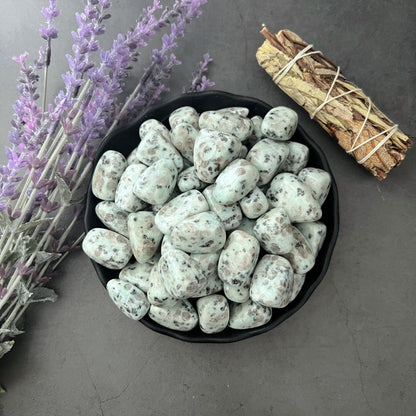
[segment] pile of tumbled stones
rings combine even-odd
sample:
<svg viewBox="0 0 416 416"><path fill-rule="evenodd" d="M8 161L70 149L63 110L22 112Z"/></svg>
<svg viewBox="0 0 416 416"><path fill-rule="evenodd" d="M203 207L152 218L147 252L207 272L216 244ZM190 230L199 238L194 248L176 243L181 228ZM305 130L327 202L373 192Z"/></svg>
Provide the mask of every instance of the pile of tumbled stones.
<svg viewBox="0 0 416 416"><path fill-rule="evenodd" d="M98 161L92 177L92 192L100 201L96 206L96 214L106 228L94 228L88 232L83 242L83 250L91 259L107 268L120 270L118 278L110 280L107 285L109 295L119 309L131 319L139 320L146 315L162 326L181 331L190 331L198 325L204 334L218 333L228 327L241 330L265 325L272 317L272 308L284 308L297 296L325 238L327 226L319 221L322 215L321 207L327 196L331 185L330 175L324 170L308 166L309 147L290 139L297 128L298 118L294 111L282 106L271 109L263 118L259 116L249 117L249 109L242 107L224 108L199 114L194 108L187 106L176 109L169 117L170 130L156 119L150 119L140 124L138 145L127 157L114 150L106 151Z"/></svg>

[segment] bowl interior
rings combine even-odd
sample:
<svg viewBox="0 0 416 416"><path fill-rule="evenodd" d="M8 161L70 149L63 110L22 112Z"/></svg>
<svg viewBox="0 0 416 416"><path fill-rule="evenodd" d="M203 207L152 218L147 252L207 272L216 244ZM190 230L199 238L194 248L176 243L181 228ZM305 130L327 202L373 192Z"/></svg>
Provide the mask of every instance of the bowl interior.
<svg viewBox="0 0 416 416"><path fill-rule="evenodd" d="M218 334L203 334L198 327L188 332L182 332L166 328L156 323L146 315L140 322L153 330L185 341L196 342L232 342L247 338L267 331L277 326L298 310L307 300L321 281L326 273L337 237L339 226L338 194L336 185L331 171L325 156L319 147L299 125L292 139L308 146L310 150L309 166L323 169L330 173L332 178L332 185L328 196L322 207L323 215L321 221L327 225L327 235L323 245L317 257L313 269L308 272L303 286L297 297L287 307L280 309L273 309L272 319L266 324L260 327L244 330L236 330L229 327ZM140 124L149 119L156 119L164 123L169 129L168 118L171 112L180 106L192 106L199 112L233 106L243 106L249 109L249 117L256 115L263 116L273 107L255 98L236 95L219 91L209 91L201 93L187 94L159 106L150 109L131 124L106 137L97 151L94 166L102 154L108 150L116 150L127 156L139 143L138 131ZM87 233L92 228L104 226L95 214L95 206L99 201L92 193L90 184L87 192L86 211L83 224ZM110 279L118 278L118 271L108 269L92 261L94 267L100 280L104 286Z"/></svg>

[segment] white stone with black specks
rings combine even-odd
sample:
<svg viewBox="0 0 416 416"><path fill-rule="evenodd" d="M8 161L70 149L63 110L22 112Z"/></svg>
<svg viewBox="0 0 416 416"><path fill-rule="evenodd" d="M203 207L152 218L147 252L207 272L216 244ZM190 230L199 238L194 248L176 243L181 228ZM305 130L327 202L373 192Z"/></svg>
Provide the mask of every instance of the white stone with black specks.
<svg viewBox="0 0 416 416"><path fill-rule="evenodd" d="M286 210L291 222L307 222L319 220L323 214L319 203L312 195L311 189L301 181L295 174L284 172L275 176L271 183L266 195L272 207L280 207Z"/></svg>
<svg viewBox="0 0 416 416"><path fill-rule="evenodd" d="M99 159L93 173L92 180L92 192L98 199L109 201L114 201L118 183L127 165L126 158L120 152L113 150L107 150Z"/></svg>
<svg viewBox="0 0 416 416"><path fill-rule="evenodd" d="M176 224L170 235L170 240L175 247L188 253L206 253L215 252L219 250L224 246L226 238L226 231L219 217L213 211L208 211L193 215Z"/></svg>
<svg viewBox="0 0 416 416"><path fill-rule="evenodd" d="M95 211L97 216L104 225L109 229L116 232L121 234L126 237L128 237L127 218L129 213L119 208L114 202L110 201L100 201L95 207Z"/></svg>
<svg viewBox="0 0 416 416"><path fill-rule="evenodd" d="M283 208L273 208L256 220L253 230L255 237L259 240L260 244L265 251L270 254L282 254L290 252L294 248L295 241L290 219Z"/></svg>
<svg viewBox="0 0 416 416"><path fill-rule="evenodd" d="M146 314L150 308L150 304L143 291L129 282L123 281L119 279L112 279L107 283L106 288L111 299L121 312L131 319L136 320L142 319Z"/></svg>
<svg viewBox="0 0 416 416"><path fill-rule="evenodd" d="M199 325L202 332L209 334L217 333L223 331L227 327L229 320L229 307L227 299L224 296L215 294L199 298L196 303L198 316L199 316Z"/></svg>
<svg viewBox="0 0 416 416"><path fill-rule="evenodd" d="M192 258L186 253L177 249L171 249L162 255L159 264L159 268L162 279L168 292L174 297L178 299L186 299L192 297L197 293L204 289L207 284L207 278L203 272L202 268L199 262Z"/></svg>
<svg viewBox="0 0 416 416"><path fill-rule="evenodd" d="M133 191L136 196L147 203L154 205L164 204L169 199L175 188L178 173L173 161L170 159L160 159L147 168L136 180L133 187Z"/></svg>
<svg viewBox="0 0 416 416"><path fill-rule="evenodd" d="M128 226L130 243L134 257L138 263L144 263L154 256L159 247L159 245L163 237L162 232L157 227L155 223L155 215L151 212L141 211L136 213L130 213L128 217Z"/></svg>
<svg viewBox="0 0 416 416"><path fill-rule="evenodd" d="M194 147L196 139L198 135L199 130L190 124L182 122L176 125L171 131L171 141L175 148L180 152L182 156L188 160L193 163L194 161Z"/></svg>
<svg viewBox="0 0 416 416"><path fill-rule="evenodd" d="M277 142L270 139L264 139L259 141L251 148L246 157L249 162L256 166L259 171L260 177L258 182L258 186L264 185L270 182L276 173L285 161L289 154L289 147L287 143Z"/></svg>
<svg viewBox="0 0 416 416"><path fill-rule="evenodd" d="M295 273L301 274L306 273L312 269L315 263L315 257L305 237L296 227L292 226L293 233L295 240L295 244L292 250L288 253L282 255L289 260Z"/></svg>
<svg viewBox="0 0 416 416"><path fill-rule="evenodd" d="M251 219L255 219L259 217L268 211L269 207L269 203L267 198L265 194L256 186L252 191L239 201L240 206L242 211L247 218Z"/></svg>
<svg viewBox="0 0 416 416"><path fill-rule="evenodd" d="M196 311L190 302L186 300L177 301L175 305L167 307L162 307L151 305L149 311L149 317L162 326L179 331L189 331L196 327L198 323L198 316Z"/></svg>
<svg viewBox="0 0 416 416"><path fill-rule="evenodd" d="M226 107L215 111L222 113L221 112L227 113L228 112L235 114L237 114L244 117L247 117L249 113L249 109L246 107L232 106L234 107Z"/></svg>
<svg viewBox="0 0 416 416"><path fill-rule="evenodd" d="M151 305L167 307L172 306L177 304L178 300L169 293L166 288L162 279L159 268L159 264L155 264L152 269L149 278L150 284L147 293L147 297Z"/></svg>
<svg viewBox="0 0 416 416"><path fill-rule="evenodd" d="M262 133L267 137L273 140L283 141L287 141L292 137L296 130L298 122L298 116L296 112L289 108L282 106L271 108L265 116L262 123L261 128Z"/></svg>
<svg viewBox="0 0 416 416"><path fill-rule="evenodd" d="M216 180L213 191L213 196L221 205L230 205L240 200L256 187L259 177L259 172L257 168L245 159L236 159L227 166L220 174Z"/></svg>
<svg viewBox="0 0 416 416"><path fill-rule="evenodd" d="M255 302L267 307L278 308L283 308L289 304L292 295L294 279L293 274L293 270L290 263L286 258L276 255L267 254L262 257L258 263L254 272L250 288L250 298Z"/></svg>
<svg viewBox="0 0 416 416"><path fill-rule="evenodd" d="M298 174L298 178L304 183L312 189L312 194L317 201L322 205L326 199L328 195L331 185L331 177L329 173L324 170L318 168L308 167L301 170Z"/></svg>
<svg viewBox="0 0 416 416"><path fill-rule="evenodd" d="M87 233L82 243L82 248L85 254L93 260L107 268L115 270L119 270L126 266L132 256L132 252L129 241L127 238L111 230L100 228L94 228Z"/></svg>
<svg viewBox="0 0 416 416"><path fill-rule="evenodd" d="M195 128L198 128L198 124L199 116L198 112L191 106L184 106L174 110L169 116L169 125L173 131L177 125L181 123L186 123L191 125Z"/></svg>
<svg viewBox="0 0 416 416"><path fill-rule="evenodd" d="M133 187L136 180L147 168L147 165L141 164L132 164L127 166L120 179L116 190L115 197L115 204L122 209L129 212L136 212L143 209L147 206L147 203L139 199L133 192Z"/></svg>
<svg viewBox="0 0 416 416"><path fill-rule="evenodd" d="M242 146L241 142L232 134L209 129L201 129L199 132L195 142L193 159L194 157L194 165L197 176L202 181L208 183L214 183L216 178L228 164L238 157Z"/></svg>
<svg viewBox="0 0 416 416"><path fill-rule="evenodd" d="M196 174L195 167L191 166L181 172L178 176L177 185L180 191L183 192L189 191L194 189L199 190L204 189L207 185L207 183L201 181Z"/></svg>
<svg viewBox="0 0 416 416"><path fill-rule="evenodd" d="M140 289L144 292L147 292L150 286L150 274L154 264L148 263L141 263L135 262L125 266L119 273L119 280L126 281L134 285Z"/></svg>
<svg viewBox="0 0 416 416"><path fill-rule="evenodd" d="M315 258L322 246L326 236L327 228L325 224L319 221L312 222L298 223L294 224L304 236L306 238Z"/></svg>
<svg viewBox="0 0 416 416"><path fill-rule="evenodd" d="M210 295L219 292L223 289L223 283L218 275L217 268L220 252L206 253L193 253L189 256L195 260L198 261L204 273L207 278L207 285L200 291L196 293L193 297L200 297Z"/></svg>
<svg viewBox="0 0 416 416"><path fill-rule="evenodd" d="M155 218L155 222L160 231L165 234L170 234L174 226L186 218L205 211L209 211L209 206L207 201L203 194L197 190L191 190L177 196L164 205L157 213Z"/></svg>
<svg viewBox="0 0 416 416"><path fill-rule="evenodd" d="M141 124L139 128L139 135L142 140L145 137L148 132L152 131L157 132L161 135L167 140L169 141L170 140L170 136L169 129L162 123L158 120L154 119L148 119Z"/></svg>
<svg viewBox="0 0 416 416"><path fill-rule="evenodd" d="M264 325L269 322L272 316L272 309L256 303L250 299L243 303L235 303L231 304L230 311L230 315L229 326L234 329L238 329L245 330L243 329L255 328Z"/></svg>
<svg viewBox="0 0 416 416"><path fill-rule="evenodd" d="M224 295L225 295L227 299L236 303L242 303L246 302L249 298L250 293L249 291L250 287L250 283L247 283L241 286L237 285L234 285L227 283L224 282L223 287Z"/></svg>
<svg viewBox="0 0 416 416"><path fill-rule="evenodd" d="M285 144L287 144L289 149L289 153L284 163L280 166L279 171L284 172L289 172L294 174L298 174L300 170L306 167L309 159L309 149L306 145L293 141L289 141Z"/></svg>
<svg viewBox="0 0 416 416"><path fill-rule="evenodd" d="M250 119L235 112L224 109L217 111L206 111L200 114L199 121L199 125L200 129L211 129L232 134L237 137L239 141L244 141L252 132L253 127Z"/></svg>
<svg viewBox="0 0 416 416"><path fill-rule="evenodd" d="M230 234L220 255L218 266L218 273L220 278L224 283L228 283L232 285L243 286L249 282L259 256L260 248L259 241L251 235L239 230L235 230Z"/></svg>
<svg viewBox="0 0 416 416"><path fill-rule="evenodd" d="M176 167L179 173L183 168L183 159L181 155L171 142L156 131L149 131L142 138L138 146L136 157L145 165L149 166L162 159L168 159L172 160Z"/></svg>
<svg viewBox="0 0 416 416"><path fill-rule="evenodd" d="M243 215L240 207L238 203L227 206L221 204L216 201L213 195L213 191L214 185L211 185L204 189L203 193L209 205L211 211L218 215L223 224L226 231L229 231L237 228L240 224L243 219Z"/></svg>

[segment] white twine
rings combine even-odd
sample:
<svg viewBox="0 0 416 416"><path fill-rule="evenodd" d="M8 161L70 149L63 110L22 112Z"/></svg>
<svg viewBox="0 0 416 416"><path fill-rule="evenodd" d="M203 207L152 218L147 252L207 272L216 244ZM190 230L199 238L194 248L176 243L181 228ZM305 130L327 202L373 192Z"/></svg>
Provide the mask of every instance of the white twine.
<svg viewBox="0 0 416 416"><path fill-rule="evenodd" d="M362 164L366 162L377 150L387 142L398 129L398 125L396 124L362 142L357 145L356 144L360 137L368 120L372 106L372 100L367 96L369 102L366 116L350 148L346 153L350 154L364 145L372 141L382 135L388 133L366 156L359 160L357 160L357 163ZM308 52L314 45L309 44L299 52L296 56L284 66L283 66L273 78L274 81L277 85L285 77L295 63L300 59L314 54L321 53L321 51L314 51ZM338 65L337 71L330 87L323 102L316 108L310 116L311 119L314 119L317 113L323 109L327 104L339 98L360 90L360 88L355 88L344 92L331 98L330 95L340 74L340 68Z"/></svg>

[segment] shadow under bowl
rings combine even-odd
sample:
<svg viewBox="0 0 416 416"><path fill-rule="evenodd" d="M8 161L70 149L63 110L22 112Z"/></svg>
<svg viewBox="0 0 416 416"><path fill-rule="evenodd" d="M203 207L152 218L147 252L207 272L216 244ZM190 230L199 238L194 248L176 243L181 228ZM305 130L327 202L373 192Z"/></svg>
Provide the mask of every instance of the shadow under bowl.
<svg viewBox="0 0 416 416"><path fill-rule="evenodd" d="M323 152L299 125L291 140L299 142L309 147L310 153L308 166L322 169L330 173L332 180L332 185L327 198L322 207L323 214L321 220L327 227L327 235L313 268L307 273L304 285L295 299L284 308L280 309L273 309L271 320L266 324L260 327L243 330L238 330L227 327L224 331L216 334L205 334L197 327L188 332L182 332L164 327L155 322L147 315L140 320L142 324L155 331L187 342L220 343L227 343L242 340L268 331L279 325L302 307L322 280L328 268L339 230L339 212L337 187L329 165ZM102 154L108 150L117 150L127 157L139 143L138 131L140 124L149 119L157 119L169 128L168 119L171 112L182 106L192 106L199 112L235 106L241 106L249 108L249 118L258 115L263 117L272 107L264 102L254 98L232 94L220 91L207 91L199 93L186 94L161 105L151 108L129 125L114 132L104 139L96 154L93 169ZM99 200L93 195L90 182L87 193L86 208L84 220L85 232L97 227L106 228L95 214L95 207ZM105 288L108 281L118 277L119 271L106 268L91 260L99 279Z"/></svg>

